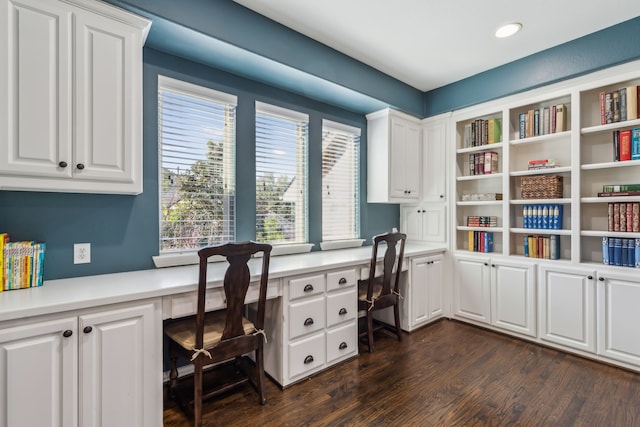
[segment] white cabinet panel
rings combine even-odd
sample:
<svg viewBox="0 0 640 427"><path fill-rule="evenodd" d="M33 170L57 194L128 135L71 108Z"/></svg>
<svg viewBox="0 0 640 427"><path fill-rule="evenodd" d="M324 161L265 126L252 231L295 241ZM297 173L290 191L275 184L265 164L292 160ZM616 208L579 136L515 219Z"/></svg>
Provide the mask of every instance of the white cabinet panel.
<svg viewBox="0 0 640 427"><path fill-rule="evenodd" d="M407 235L407 239L411 241L425 241L442 243L446 242L446 206L443 204L432 204L428 205L402 205L401 210L400 229Z"/></svg>
<svg viewBox="0 0 640 427"><path fill-rule="evenodd" d="M357 315L357 293L355 289L354 290L338 293L328 295L326 303L327 307L327 328L331 327L346 321L355 319Z"/></svg>
<svg viewBox="0 0 640 427"><path fill-rule="evenodd" d="M330 363L336 360L350 356L356 355L358 351L357 329L357 325L354 321L344 326L328 331L326 339L327 341L327 363Z"/></svg>
<svg viewBox="0 0 640 427"><path fill-rule="evenodd" d="M488 265L490 259L468 258L455 258L455 264L454 301L454 311L456 315L485 323L490 323L490 281Z"/></svg>
<svg viewBox="0 0 640 427"><path fill-rule="evenodd" d="M325 337L324 333L319 333L289 345L289 374L290 378L294 379L304 373L310 373L325 365Z"/></svg>
<svg viewBox="0 0 640 427"><path fill-rule="evenodd" d="M446 199L446 180L447 174L446 147L446 129L447 121L440 118L435 120L425 119L423 122L423 139L424 143L423 150L422 172L423 176L422 201L427 202L433 202L438 201L443 203Z"/></svg>
<svg viewBox="0 0 640 427"><path fill-rule="evenodd" d="M509 263L502 260L492 260L491 268L492 279L491 283L492 307L492 323L498 327L536 337L536 302L534 265L522 265Z"/></svg>
<svg viewBox="0 0 640 427"><path fill-rule="evenodd" d="M289 315L290 323L289 338L291 339L320 330L324 329L325 325L325 303L324 296L291 304L289 308Z"/></svg>

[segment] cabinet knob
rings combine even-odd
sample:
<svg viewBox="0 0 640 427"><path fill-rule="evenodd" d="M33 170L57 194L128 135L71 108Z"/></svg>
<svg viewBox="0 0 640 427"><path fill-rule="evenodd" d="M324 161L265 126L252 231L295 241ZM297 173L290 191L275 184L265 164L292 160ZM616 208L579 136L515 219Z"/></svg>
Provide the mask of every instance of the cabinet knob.
<svg viewBox="0 0 640 427"><path fill-rule="evenodd" d="M417 213L421 213L421 210L419 209L418 208Z"/></svg>
<svg viewBox="0 0 640 427"><path fill-rule="evenodd" d="M72 336L73 332L72 330L65 330L63 333L63 337L67 338L71 336Z"/></svg>
<svg viewBox="0 0 640 427"><path fill-rule="evenodd" d="M90 333L92 331L92 327L90 326L86 326L85 328L84 326L83 332L86 333Z"/></svg>
<svg viewBox="0 0 640 427"><path fill-rule="evenodd" d="M306 326L313 325L314 323L313 319L311 318L307 318L306 320L305 318L304 325Z"/></svg>
<svg viewBox="0 0 640 427"><path fill-rule="evenodd" d="M490 265L493 267L496 267L496 265L494 264Z"/></svg>
<svg viewBox="0 0 640 427"><path fill-rule="evenodd" d="M425 211L423 208L422 213L426 213L426 209Z"/></svg>
<svg viewBox="0 0 640 427"><path fill-rule="evenodd" d="M443 198L444 198L444 194L443 196L442 194L438 197Z"/></svg>
<svg viewBox="0 0 640 427"><path fill-rule="evenodd" d="M589 279L590 280L594 279L593 278L593 276L590 275L586 277Z"/></svg>
<svg viewBox="0 0 640 427"><path fill-rule="evenodd" d="M307 284L307 286L306 284L303 290L305 292L310 292L314 290L313 286L311 284Z"/></svg>
<svg viewBox="0 0 640 427"><path fill-rule="evenodd" d="M490 265L489 264L485 262L484 265L486 266Z"/></svg>
<svg viewBox="0 0 640 427"><path fill-rule="evenodd" d="M64 161L60 161L58 164L59 167L62 168L66 168L68 166L67 162Z"/></svg>
<svg viewBox="0 0 640 427"><path fill-rule="evenodd" d="M599 277L598 280L602 282L606 280L605 279L604 277Z"/></svg>
<svg viewBox="0 0 640 427"><path fill-rule="evenodd" d="M348 313L347 312L346 308L342 308L340 309L338 314L340 315L344 315Z"/></svg>
<svg viewBox="0 0 640 427"><path fill-rule="evenodd" d="M85 167L85 165L81 163L78 163L76 166L77 169L79 170L83 170Z"/></svg>
<svg viewBox="0 0 640 427"><path fill-rule="evenodd" d="M347 343L343 341L339 345L339 349L342 350L347 348L348 347Z"/></svg>
<svg viewBox="0 0 640 427"><path fill-rule="evenodd" d="M311 355L307 355L309 356L306 356L304 360L304 364L308 364L313 362L314 360L313 356Z"/></svg>
<svg viewBox="0 0 640 427"><path fill-rule="evenodd" d="M339 285L343 285L347 283L347 282L346 278L343 277L339 279L338 283Z"/></svg>

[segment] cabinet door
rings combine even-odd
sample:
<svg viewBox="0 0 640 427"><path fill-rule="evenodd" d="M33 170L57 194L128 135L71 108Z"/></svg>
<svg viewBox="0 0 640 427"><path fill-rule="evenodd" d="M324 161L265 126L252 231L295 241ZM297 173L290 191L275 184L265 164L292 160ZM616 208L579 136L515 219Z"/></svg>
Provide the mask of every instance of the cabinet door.
<svg viewBox="0 0 640 427"><path fill-rule="evenodd" d="M411 307L410 328L429 320L429 290L430 284L429 271L431 258L427 257L411 259L411 278L410 287L411 293L409 296Z"/></svg>
<svg viewBox="0 0 640 427"><path fill-rule="evenodd" d="M446 207L443 205L430 205L422 208L422 240L432 242L446 242Z"/></svg>
<svg viewBox="0 0 640 427"><path fill-rule="evenodd" d="M77 426L77 321L75 317L7 328L0 330L0 427L25 426L47 426L56 427Z"/></svg>
<svg viewBox="0 0 640 427"><path fill-rule="evenodd" d="M597 283L598 325L598 353L609 358L640 366L640 334L637 329L640 322L640 282L637 278L630 275L606 273L600 272Z"/></svg>
<svg viewBox="0 0 640 427"><path fill-rule="evenodd" d="M547 341L590 352L595 352L595 271L584 270L562 267L540 266L539 293L540 317L540 338Z"/></svg>
<svg viewBox="0 0 640 427"><path fill-rule="evenodd" d="M534 265L526 264L521 265L503 260L492 259L491 270L492 324L501 328L531 336L536 336L536 323L535 282Z"/></svg>
<svg viewBox="0 0 640 427"><path fill-rule="evenodd" d="M443 255L438 255L429 258L429 267L427 273L427 278L429 285L428 306L429 318L432 319L442 316L444 304L443 297L444 278L443 271Z"/></svg>
<svg viewBox="0 0 640 427"><path fill-rule="evenodd" d="M140 58L142 45L138 31L127 25L99 15L78 10L76 14L75 42L76 46L75 69L76 86L75 103L76 120L75 137L76 152L73 167L75 175L87 179L133 183L141 167L140 138L140 103L141 79Z"/></svg>
<svg viewBox="0 0 640 427"><path fill-rule="evenodd" d="M59 167L59 162L71 163L71 88L72 84L71 55L71 13L63 3L43 0L4 1L0 10L0 54L3 62L0 71L0 173L7 175L25 175L39 177L70 177L72 168Z"/></svg>
<svg viewBox="0 0 640 427"><path fill-rule="evenodd" d="M416 205L403 205L401 208L401 230L407 235L407 239L411 241L418 241L423 240L422 227L423 216L421 207Z"/></svg>
<svg viewBox="0 0 640 427"><path fill-rule="evenodd" d="M485 323L489 323L490 319L490 293L489 258L456 258L455 263L454 304L454 310L456 315Z"/></svg>
<svg viewBox="0 0 640 427"><path fill-rule="evenodd" d="M422 143L421 130L420 126L409 123L407 124L406 137L406 141L405 162L404 166L405 174L405 183L407 191L408 191L407 198L416 200L420 197L421 175L421 162L422 160L421 155L422 151L421 149Z"/></svg>
<svg viewBox="0 0 640 427"><path fill-rule="evenodd" d="M423 163L423 178L422 201L446 201L446 178L447 174L446 161L446 122L443 120L439 120L432 123L425 124L423 131L424 148Z"/></svg>
<svg viewBox="0 0 640 427"><path fill-rule="evenodd" d="M420 187L421 147L421 128L403 120L392 118L391 123L390 160L390 197L398 199L415 200L419 198Z"/></svg>
<svg viewBox="0 0 640 427"><path fill-rule="evenodd" d="M79 397L81 426L139 426L162 425L162 367L161 334L159 328L162 323L160 313L155 304L150 303L126 308L114 309L81 316L79 320L80 348L80 390Z"/></svg>

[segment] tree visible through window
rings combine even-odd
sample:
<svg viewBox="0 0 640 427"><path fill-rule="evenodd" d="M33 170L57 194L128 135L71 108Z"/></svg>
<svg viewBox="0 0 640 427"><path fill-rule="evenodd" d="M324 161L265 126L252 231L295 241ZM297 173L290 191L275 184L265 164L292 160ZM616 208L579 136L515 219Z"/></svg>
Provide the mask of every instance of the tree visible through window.
<svg viewBox="0 0 640 427"><path fill-rule="evenodd" d="M158 92L159 116L159 134L161 177L161 213L160 248L161 252L198 249L202 247L235 240L235 97L230 95L165 77L159 75Z"/></svg>

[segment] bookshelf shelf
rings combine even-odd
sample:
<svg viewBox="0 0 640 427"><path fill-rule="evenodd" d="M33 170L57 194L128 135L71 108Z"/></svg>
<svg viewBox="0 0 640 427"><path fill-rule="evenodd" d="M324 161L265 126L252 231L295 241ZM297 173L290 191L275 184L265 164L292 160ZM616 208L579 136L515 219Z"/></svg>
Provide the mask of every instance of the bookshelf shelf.
<svg viewBox="0 0 640 427"><path fill-rule="evenodd" d="M532 144L544 142L555 141L565 139L569 140L571 135L571 131L564 131L560 132L537 136L520 139L516 139L512 141L510 141L510 145L515 146L519 145Z"/></svg>
<svg viewBox="0 0 640 427"><path fill-rule="evenodd" d="M490 200L488 201L461 201L455 202L459 206L499 206L503 204L503 200Z"/></svg>
<svg viewBox="0 0 640 427"><path fill-rule="evenodd" d="M629 128L636 127L640 126L640 119L636 119L634 120L629 120L622 122L611 123L609 124L592 126L581 129L581 134L586 135L617 130L625 128Z"/></svg>
<svg viewBox="0 0 640 427"><path fill-rule="evenodd" d="M502 173L494 173L492 174L470 175L460 176L456 178L456 180L461 181L469 181L484 180L501 178L502 177Z"/></svg>
<svg viewBox="0 0 640 427"><path fill-rule="evenodd" d="M515 205L527 205L532 204L530 205L539 204L571 204L571 198L560 198L558 199L513 199L509 201L510 204Z"/></svg>
<svg viewBox="0 0 640 427"><path fill-rule="evenodd" d="M606 204L611 203L640 202L640 196L622 196L618 197L584 197L579 200L585 204Z"/></svg>
<svg viewBox="0 0 640 427"><path fill-rule="evenodd" d="M562 235L571 236L571 230L565 229L542 229L520 228L510 228L509 231L515 234L525 234L548 235Z"/></svg>
<svg viewBox="0 0 640 427"><path fill-rule="evenodd" d="M612 169L617 168L625 168L629 167L640 166L640 160L631 160L627 161L609 162L601 163L597 163L585 164L581 165L581 169L584 170Z"/></svg>
<svg viewBox="0 0 640 427"><path fill-rule="evenodd" d="M489 144L471 147L456 149L457 154L465 154L491 150L502 149L503 145L502 141L499 143Z"/></svg>
<svg viewBox="0 0 640 427"><path fill-rule="evenodd" d="M629 238L640 238L640 232L615 232L609 231L587 230L582 230L580 233L581 236L588 237L608 237Z"/></svg>
<svg viewBox="0 0 640 427"><path fill-rule="evenodd" d="M531 170L523 170L513 171L508 174L511 176L527 176L547 174L551 174L570 173L572 169L569 165L565 167L558 167L545 169Z"/></svg>
<svg viewBox="0 0 640 427"><path fill-rule="evenodd" d="M489 232L502 233L503 229L500 227L478 227L462 226L458 226L457 229L459 231L482 231Z"/></svg>

